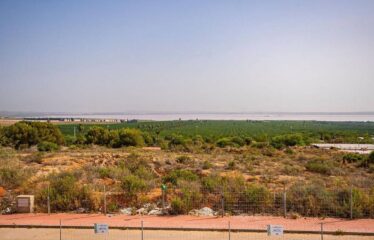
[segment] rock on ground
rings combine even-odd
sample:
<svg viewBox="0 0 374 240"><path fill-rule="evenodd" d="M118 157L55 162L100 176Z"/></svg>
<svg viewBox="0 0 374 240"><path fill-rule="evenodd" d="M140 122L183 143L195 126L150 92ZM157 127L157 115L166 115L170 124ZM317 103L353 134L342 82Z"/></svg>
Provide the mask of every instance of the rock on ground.
<svg viewBox="0 0 374 240"><path fill-rule="evenodd" d="M194 209L196 210L192 210L188 213L191 215L200 216L214 216L215 214L215 213L211 208L205 207L203 208L198 210Z"/></svg>
<svg viewBox="0 0 374 240"><path fill-rule="evenodd" d="M132 215L133 209L131 208L122 208L124 209L120 209L120 213L126 215Z"/></svg>

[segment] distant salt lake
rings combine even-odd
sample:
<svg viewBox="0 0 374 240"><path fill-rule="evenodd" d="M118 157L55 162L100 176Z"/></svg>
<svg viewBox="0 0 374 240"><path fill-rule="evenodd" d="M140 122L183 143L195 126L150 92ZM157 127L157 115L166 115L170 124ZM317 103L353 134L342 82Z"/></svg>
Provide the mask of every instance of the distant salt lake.
<svg viewBox="0 0 374 240"><path fill-rule="evenodd" d="M358 121L363 122L370 121L374 122L374 113L366 114L317 114L313 113L309 114L301 113L130 113L128 114L124 113L122 114L51 114L35 115L32 117L55 117L78 118L110 119L127 119L150 120L156 120L160 121L165 120L197 120L195 119L204 120L297 120L306 121L310 120L319 121Z"/></svg>
<svg viewBox="0 0 374 240"><path fill-rule="evenodd" d="M318 143L316 144L311 144L314 146L319 147L317 148L328 149L334 148L347 152L352 152L364 154L368 154L373 151L374 151L374 144L332 144L324 143L320 144Z"/></svg>

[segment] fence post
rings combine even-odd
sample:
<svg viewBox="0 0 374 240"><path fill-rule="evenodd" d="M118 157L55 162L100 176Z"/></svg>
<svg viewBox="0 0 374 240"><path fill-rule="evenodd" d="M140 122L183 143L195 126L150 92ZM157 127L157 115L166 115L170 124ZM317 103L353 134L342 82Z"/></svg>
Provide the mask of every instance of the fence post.
<svg viewBox="0 0 374 240"><path fill-rule="evenodd" d="M60 218L60 220L59 224L60 222L59 227L60 225L59 230L59 239L62 240L62 222Z"/></svg>
<svg viewBox="0 0 374 240"><path fill-rule="evenodd" d="M107 213L107 208L106 193L106 187L104 184L104 215L108 214Z"/></svg>
<svg viewBox="0 0 374 240"><path fill-rule="evenodd" d="M287 216L287 197L286 188L284 185L283 200L283 204L284 214L284 218L288 217Z"/></svg>
<svg viewBox="0 0 374 240"><path fill-rule="evenodd" d="M229 220L228 225L229 235L229 239L227 240L231 240L231 224Z"/></svg>
<svg viewBox="0 0 374 240"><path fill-rule="evenodd" d="M141 222L141 240L144 240L144 230L143 219Z"/></svg>
<svg viewBox="0 0 374 240"><path fill-rule="evenodd" d="M50 187L48 184L48 189L47 190L48 194L47 199L47 208L48 214L49 216L51 212L50 205Z"/></svg>
<svg viewBox="0 0 374 240"><path fill-rule="evenodd" d="M163 213L165 210L165 191L166 190L162 189L162 205Z"/></svg>
<svg viewBox="0 0 374 240"><path fill-rule="evenodd" d="M324 236L323 233L324 235L323 230L324 232L323 227L323 222L319 223L321 224L321 240L324 240Z"/></svg>
<svg viewBox="0 0 374 240"><path fill-rule="evenodd" d="M225 215L225 211L224 206L225 202L224 201L224 196L222 191L221 196L221 203L222 217L226 216Z"/></svg>
<svg viewBox="0 0 374 240"><path fill-rule="evenodd" d="M350 191L350 219L353 219L353 190L351 186Z"/></svg>

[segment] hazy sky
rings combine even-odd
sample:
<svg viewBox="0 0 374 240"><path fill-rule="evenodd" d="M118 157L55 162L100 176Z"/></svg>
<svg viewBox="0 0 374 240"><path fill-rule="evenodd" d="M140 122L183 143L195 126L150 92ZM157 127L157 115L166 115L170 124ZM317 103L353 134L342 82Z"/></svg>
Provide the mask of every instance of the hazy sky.
<svg viewBox="0 0 374 240"><path fill-rule="evenodd" d="M216 0L176 1L140 0L126 1L62 0L50 1L24 0L0 0L0 110L21 111L83 112L156 111L331 111L374 111L374 0L345 0L254 1Z"/></svg>

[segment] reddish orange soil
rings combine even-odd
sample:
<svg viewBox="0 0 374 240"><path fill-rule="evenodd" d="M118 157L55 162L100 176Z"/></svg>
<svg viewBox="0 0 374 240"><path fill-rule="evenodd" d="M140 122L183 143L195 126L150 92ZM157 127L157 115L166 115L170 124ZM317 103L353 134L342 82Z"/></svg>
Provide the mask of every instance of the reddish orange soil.
<svg viewBox="0 0 374 240"><path fill-rule="evenodd" d="M281 217L261 216L248 216L214 217L178 216L144 216L108 215L106 216L98 214L53 214L49 215L45 214L16 214L12 215L0 215L0 225L19 225L58 226L61 219L63 226L91 226L95 223L106 223L111 226L126 227L140 227L143 220L144 227L177 228L190 228L213 229L227 229L229 221L232 229L265 230L268 224L272 224L283 225L285 230L298 231L320 231L320 223L324 222L324 231L328 231L333 232L337 231L348 232L374 233L374 219L363 219L353 220L326 218L326 219L311 218L287 219Z"/></svg>
<svg viewBox="0 0 374 240"><path fill-rule="evenodd" d="M5 189L4 188L0 186L0 197L3 197L5 194Z"/></svg>

